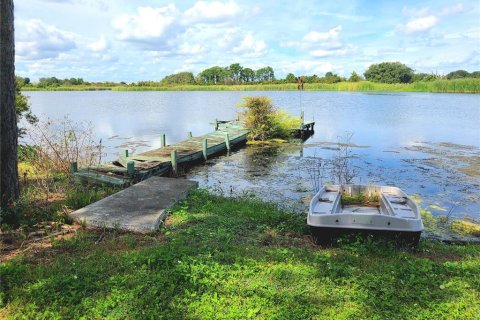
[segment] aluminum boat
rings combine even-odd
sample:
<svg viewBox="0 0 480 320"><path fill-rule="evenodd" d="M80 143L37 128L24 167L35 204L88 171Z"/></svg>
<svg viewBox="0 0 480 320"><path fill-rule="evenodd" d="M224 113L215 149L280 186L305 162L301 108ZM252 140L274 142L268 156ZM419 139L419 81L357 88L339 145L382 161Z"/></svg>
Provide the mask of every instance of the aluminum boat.
<svg viewBox="0 0 480 320"><path fill-rule="evenodd" d="M307 222L310 227L314 241L318 244L329 244L336 238L346 234L356 233L377 235L394 239L404 244L417 246L423 228L423 224L418 207L413 200L397 187L387 186L361 185L332 185L322 187L311 201Z"/></svg>

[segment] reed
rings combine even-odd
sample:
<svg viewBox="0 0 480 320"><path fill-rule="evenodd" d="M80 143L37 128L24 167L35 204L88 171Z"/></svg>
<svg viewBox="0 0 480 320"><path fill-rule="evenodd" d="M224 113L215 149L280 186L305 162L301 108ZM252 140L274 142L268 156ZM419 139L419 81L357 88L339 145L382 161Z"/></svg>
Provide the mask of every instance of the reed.
<svg viewBox="0 0 480 320"><path fill-rule="evenodd" d="M441 79L433 81L423 81L406 84L396 84L376 83L368 81L352 82L324 83L306 83L304 87L306 91L349 91L372 92L424 92L447 93L480 93L480 79L476 78L463 78L459 79ZM97 85L64 86L40 88L33 86L27 86L22 88L23 91L92 91L101 90L124 91L297 91L297 85L293 83L276 83L272 84L253 84L231 85L171 85L145 86L113 85L109 86Z"/></svg>

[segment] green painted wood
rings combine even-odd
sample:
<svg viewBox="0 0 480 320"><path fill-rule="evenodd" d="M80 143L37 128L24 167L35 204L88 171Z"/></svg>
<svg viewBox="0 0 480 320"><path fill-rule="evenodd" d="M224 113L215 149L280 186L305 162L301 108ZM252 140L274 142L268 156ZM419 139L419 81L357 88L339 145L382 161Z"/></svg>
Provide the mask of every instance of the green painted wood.
<svg viewBox="0 0 480 320"><path fill-rule="evenodd" d="M78 170L78 163L76 162L71 162L70 165L70 173L76 173Z"/></svg>
<svg viewBox="0 0 480 320"><path fill-rule="evenodd" d="M208 140L206 139L204 139L202 144L202 148L204 159L207 160L208 156Z"/></svg>
<svg viewBox="0 0 480 320"><path fill-rule="evenodd" d="M127 166L127 172L130 177L133 177L135 173L135 162L133 161L128 161Z"/></svg>
<svg viewBox="0 0 480 320"><path fill-rule="evenodd" d="M230 141L229 133L226 133L225 136L225 140L226 148L229 152L231 150Z"/></svg>
<svg viewBox="0 0 480 320"><path fill-rule="evenodd" d="M166 146L166 136L167 135L163 134L161 136L161 146L162 148Z"/></svg>
<svg viewBox="0 0 480 320"><path fill-rule="evenodd" d="M175 173L178 171L178 163L177 150L173 150L172 152L171 150L171 162L172 168Z"/></svg>

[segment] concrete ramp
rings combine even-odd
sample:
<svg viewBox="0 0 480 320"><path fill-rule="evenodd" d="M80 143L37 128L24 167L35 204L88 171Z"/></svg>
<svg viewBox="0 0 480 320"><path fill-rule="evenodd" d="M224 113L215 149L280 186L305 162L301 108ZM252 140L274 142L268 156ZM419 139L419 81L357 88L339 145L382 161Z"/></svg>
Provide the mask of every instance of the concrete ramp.
<svg viewBox="0 0 480 320"><path fill-rule="evenodd" d="M99 201L89 205L70 214L73 219L77 221L85 221L88 227L97 227L116 228L136 232L145 233L152 232L158 229L160 222L164 219L166 214L165 210L171 207L178 201L184 198L190 190L198 186L197 182L184 179L179 179L159 177L152 177Z"/></svg>

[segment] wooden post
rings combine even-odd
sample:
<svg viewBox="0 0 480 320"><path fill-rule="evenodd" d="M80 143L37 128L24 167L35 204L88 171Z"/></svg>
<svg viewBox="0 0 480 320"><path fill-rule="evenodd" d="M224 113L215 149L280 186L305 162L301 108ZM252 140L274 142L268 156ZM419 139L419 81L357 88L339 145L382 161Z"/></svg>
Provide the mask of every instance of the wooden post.
<svg viewBox="0 0 480 320"><path fill-rule="evenodd" d="M177 150L172 150L171 153L171 162L173 171L176 175L178 169L178 165Z"/></svg>
<svg viewBox="0 0 480 320"><path fill-rule="evenodd" d="M301 115L302 125L304 124L304 111L301 111Z"/></svg>
<svg viewBox="0 0 480 320"><path fill-rule="evenodd" d="M127 164L127 172L129 176L130 177L132 178L133 177L135 172L135 168L134 161L128 161Z"/></svg>
<svg viewBox="0 0 480 320"><path fill-rule="evenodd" d="M71 162L70 165L70 173L74 173L78 171L78 166L77 162Z"/></svg>
<svg viewBox="0 0 480 320"><path fill-rule="evenodd" d="M215 119L215 131L218 131L219 126L218 119Z"/></svg>
<svg viewBox="0 0 480 320"><path fill-rule="evenodd" d="M163 134L161 136L161 146L163 149L166 145L166 136L167 135Z"/></svg>
<svg viewBox="0 0 480 320"><path fill-rule="evenodd" d="M188 137L190 140L193 136L193 135L191 131L189 132L188 133Z"/></svg>
<svg viewBox="0 0 480 320"><path fill-rule="evenodd" d="M202 143L203 155L205 160L207 160L208 156L208 144L207 139L204 139Z"/></svg>
<svg viewBox="0 0 480 320"><path fill-rule="evenodd" d="M229 133L226 133L225 140L226 147L229 152L231 148L230 144Z"/></svg>
<svg viewBox="0 0 480 320"><path fill-rule="evenodd" d="M123 150L122 156L126 158L128 158L129 154L129 152L126 148L125 150Z"/></svg>

